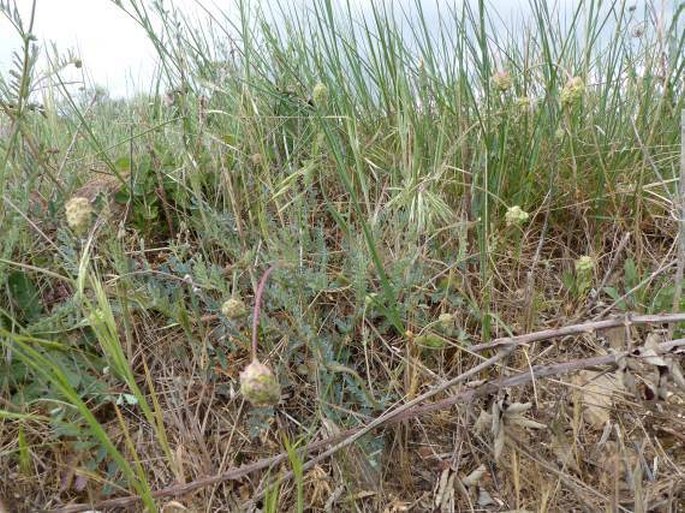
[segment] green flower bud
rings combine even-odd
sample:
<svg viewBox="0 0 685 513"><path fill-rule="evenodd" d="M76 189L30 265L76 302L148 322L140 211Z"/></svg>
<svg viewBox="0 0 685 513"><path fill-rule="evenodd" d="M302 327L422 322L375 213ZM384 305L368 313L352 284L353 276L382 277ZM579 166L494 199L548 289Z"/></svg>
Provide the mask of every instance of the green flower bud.
<svg viewBox="0 0 685 513"><path fill-rule="evenodd" d="M279 384L274 374L270 368L255 359L240 374L240 385L242 395L252 404L257 407L274 406L279 402L281 393Z"/></svg>
<svg viewBox="0 0 685 513"><path fill-rule="evenodd" d="M326 105L328 100L329 95L329 91L326 85L319 81L314 87L312 93L312 100L315 106L322 107Z"/></svg>
<svg viewBox="0 0 685 513"><path fill-rule="evenodd" d="M595 265L594 259L591 256L585 255L579 258L575 261L576 283L576 291L579 296L584 296L591 289L593 277L593 272Z"/></svg>
<svg viewBox="0 0 685 513"><path fill-rule="evenodd" d="M526 96L516 97L516 104L521 114L525 114L532 111L534 106L534 103L532 99Z"/></svg>

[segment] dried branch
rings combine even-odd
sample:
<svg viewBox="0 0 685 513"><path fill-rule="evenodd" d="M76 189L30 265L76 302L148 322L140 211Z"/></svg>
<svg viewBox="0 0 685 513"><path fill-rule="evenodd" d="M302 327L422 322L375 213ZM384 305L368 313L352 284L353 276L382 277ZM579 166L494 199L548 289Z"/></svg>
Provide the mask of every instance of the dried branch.
<svg viewBox="0 0 685 513"><path fill-rule="evenodd" d="M512 337L501 337L490 342L471 346L467 349L474 352L479 352L497 347L510 345L517 346L555 338L586 333L593 333L597 331L623 326L646 324L660 324L685 322L685 313L677 313L673 314L639 315L628 314L624 317L571 325Z"/></svg>

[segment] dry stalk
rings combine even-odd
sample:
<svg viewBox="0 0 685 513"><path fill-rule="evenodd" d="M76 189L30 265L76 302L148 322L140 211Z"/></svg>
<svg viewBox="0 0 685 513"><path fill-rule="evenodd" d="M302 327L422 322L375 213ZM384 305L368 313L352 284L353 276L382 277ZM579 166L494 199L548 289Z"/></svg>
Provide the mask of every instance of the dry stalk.
<svg viewBox="0 0 685 513"><path fill-rule="evenodd" d="M546 238L547 232L549 226L550 202L549 192L545 199L545 214L543 225L538 243L530 267L527 272L526 277L525 296L526 298L524 306L525 318L525 329L527 330L531 328L533 324L533 304L535 277L535 271L539 263Z"/></svg>
<svg viewBox="0 0 685 513"><path fill-rule="evenodd" d="M681 152L680 167L679 186L678 209L680 214L679 219L678 252L677 265L675 279L675 287L673 299L673 312L679 311L682 288L683 277L685 266L685 108L681 113Z"/></svg>
<svg viewBox="0 0 685 513"><path fill-rule="evenodd" d="M479 352L497 347L510 345L517 346L555 338L586 333L590 333L611 328L642 324L668 324L680 322L685 322L685 313L675 313L671 314L641 315L628 314L622 317L598 321L594 321L545 330L512 337L502 337L487 343L472 345L468 349L473 352Z"/></svg>

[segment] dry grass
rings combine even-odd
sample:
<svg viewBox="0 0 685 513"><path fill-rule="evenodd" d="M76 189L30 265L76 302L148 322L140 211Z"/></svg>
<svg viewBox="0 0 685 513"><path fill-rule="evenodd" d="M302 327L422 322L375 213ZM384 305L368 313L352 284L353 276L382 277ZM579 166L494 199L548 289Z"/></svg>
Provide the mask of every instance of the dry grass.
<svg viewBox="0 0 685 513"><path fill-rule="evenodd" d="M366 444L352 447L307 471L304 478L305 502L309 510L331 509L335 511L495 511L505 507L522 511L680 511L685 505L685 405L682 389L670 387L667 399L645 399L646 384L654 382L654 367L645 366L635 371L639 395L621 389L610 367L547 379L421 416L375 432L371 438L384 441L377 468L369 462ZM249 363L247 350L213 374L200 352L188 358L178 358L186 349L186 334L178 327L164 327L164 320L146 315L130 318L131 363L137 376L144 376L144 364L152 375L170 446L174 448L172 465L167 464L144 420L131 408L100 408L96 414L115 443L129 435L154 489L163 489L171 483L182 485L283 451L283 437L312 443L340 431L333 421L321 418L321 427L312 432L306 419L316 414L312 407L321 392L313 388L309 376L316 371L316 363L281 367L281 379L289 383L273 415L264 414L256 437L248 406L237 392L237 370ZM4 452L14 450L20 426L30 451L28 470L6 459L1 490L11 512L50 509L72 501L98 503L104 484L96 473L88 475L73 452L78 441L56 443L41 422L3 425ZM411 339L394 337L368 347L369 383L385 383L406 401L475 365L481 359L460 342L452 338L446 350L427 356L412 348ZM604 334L567 337L525 346L516 351L497 372L487 371L476 377L488 381L535 366L574 360L621 349L626 343L623 328ZM246 511L265 481L290 468L286 461L266 473L260 472L163 501L171 511ZM526 417L547 426L541 429L508 428L502 454L495 460L491 432L474 427L481 411L487 411L505 393L511 402L534 403ZM502 320L514 328L525 316L515 283L521 282L526 270L507 263L505 254L499 261L496 303ZM535 329L559 327L570 311L585 319L582 305L557 296L561 285L540 275L535 289L550 291L543 311L536 312ZM197 340L212 340L216 319L192 327ZM280 511L289 510L294 490L286 483L280 493ZM485 466L481 479L466 488L462 482L480 466ZM642 345L646 331L632 329L631 347ZM466 274L459 279L463 287L479 288ZM468 314L460 316L461 329L470 330ZM360 423L368 423L372 416L357 414ZM594 377L590 389L581 377ZM279 360L277 343L270 361ZM445 264L424 262L439 269ZM553 260L554 252L541 258ZM532 261L532 254L520 261ZM417 333L423 326L411 326Z"/></svg>

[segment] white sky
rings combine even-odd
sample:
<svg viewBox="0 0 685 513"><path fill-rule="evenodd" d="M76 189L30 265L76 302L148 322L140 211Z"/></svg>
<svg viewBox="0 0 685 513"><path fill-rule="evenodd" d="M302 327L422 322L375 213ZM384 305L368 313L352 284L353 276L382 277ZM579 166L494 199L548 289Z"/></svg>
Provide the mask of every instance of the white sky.
<svg viewBox="0 0 685 513"><path fill-rule="evenodd" d="M139 26L110 0L36 0L36 19L33 33L37 36L43 58L47 55L45 50L54 42L62 56L71 50L83 60L83 68L79 72L72 67L68 72L61 75L64 80L79 80L84 73L87 86L98 85L105 86L114 98L136 91L150 91L157 61L156 54L143 29ZM11 65L12 51L21 49L21 41L4 15L0 14L0 73L4 78ZM491 0L506 24L513 18L522 16L522 12L527 10L528 0ZM197 0L165 0L166 5L173 4L192 19L198 15ZM237 14L236 0L200 0L205 6L218 5L231 16ZM33 0L16 0L24 22L28 23L30 10ZM417 0L424 2L426 16L435 11L435 0ZM389 0L410 9L416 0ZM464 0L437 0L445 4L458 5ZM351 3L361 6L372 0L355 0ZM561 0L562 4L573 5L575 0ZM292 0L305 5L308 0ZM123 5L128 5L129 1L123 0ZM148 4L152 0L141 0ZM342 0L333 0L336 4Z"/></svg>
<svg viewBox="0 0 685 513"><path fill-rule="evenodd" d="M106 87L112 96L124 96L128 91L149 90L157 59L155 51L142 28L110 0L36 0L36 15L33 32L41 46L41 56L46 57L45 45L49 47L53 41L64 56L70 49L84 61L82 70L89 84L97 84ZM4 75L11 65L13 51L21 49L21 40L5 16L0 15L0 73ZM29 23L32 0L15 0L25 24ZM188 9L194 0L175 0L175 4ZM66 75L78 79L81 73L72 68Z"/></svg>

